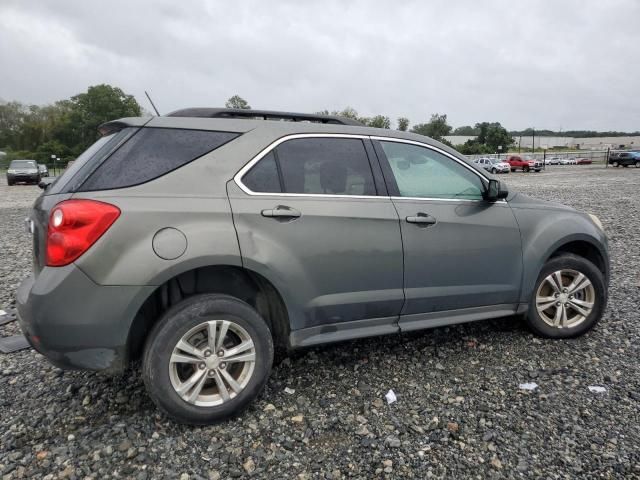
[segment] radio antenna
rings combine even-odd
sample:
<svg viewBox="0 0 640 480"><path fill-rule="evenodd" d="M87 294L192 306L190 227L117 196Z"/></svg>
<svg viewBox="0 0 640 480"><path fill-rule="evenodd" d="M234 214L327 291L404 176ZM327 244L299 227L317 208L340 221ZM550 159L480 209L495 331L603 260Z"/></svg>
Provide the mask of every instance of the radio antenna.
<svg viewBox="0 0 640 480"><path fill-rule="evenodd" d="M150 96L147 92L146 90L145 92L144 92L149 101L153 108L157 116L160 116L160 114L157 109Z"/></svg>

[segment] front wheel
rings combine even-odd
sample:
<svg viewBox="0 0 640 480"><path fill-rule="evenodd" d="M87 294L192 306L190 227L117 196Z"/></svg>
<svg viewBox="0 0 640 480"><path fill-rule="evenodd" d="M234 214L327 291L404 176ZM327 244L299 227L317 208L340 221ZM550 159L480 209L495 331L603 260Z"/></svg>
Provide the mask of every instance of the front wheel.
<svg viewBox="0 0 640 480"><path fill-rule="evenodd" d="M492 174L496 174L498 173L496 168L492 168L491 172Z"/></svg>
<svg viewBox="0 0 640 480"><path fill-rule="evenodd" d="M523 166L523 172L528 172L530 171L530 167L529 166L525 166L524 168Z"/></svg>
<svg viewBox="0 0 640 480"><path fill-rule="evenodd" d="M607 293L603 273L592 263L586 259L572 254L563 254L548 261L538 276L526 319L528 325L536 334L549 338L569 338L582 335L592 328L602 317L607 302Z"/></svg>
<svg viewBox="0 0 640 480"><path fill-rule="evenodd" d="M143 377L148 393L157 406L170 417L181 423L201 425L214 423L237 413L251 402L262 390L269 376L274 356L272 336L264 320L249 304L228 295L206 294L187 298L167 311L153 329L147 341L143 358Z"/></svg>
<svg viewBox="0 0 640 480"><path fill-rule="evenodd" d="M640 168L640 161L636 161L635 163L635 167L638 168Z"/></svg>
<svg viewBox="0 0 640 480"><path fill-rule="evenodd" d="M619 167L619 163L617 161L613 161L615 162L612 162L612 166L615 167Z"/></svg>

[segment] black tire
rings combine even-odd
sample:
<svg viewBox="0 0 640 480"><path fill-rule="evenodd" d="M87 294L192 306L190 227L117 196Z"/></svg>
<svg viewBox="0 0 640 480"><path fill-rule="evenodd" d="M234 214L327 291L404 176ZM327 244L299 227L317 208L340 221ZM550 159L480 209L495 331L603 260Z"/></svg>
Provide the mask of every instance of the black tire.
<svg viewBox="0 0 640 480"><path fill-rule="evenodd" d="M496 168L492 168L491 172L492 174L496 174L498 173Z"/></svg>
<svg viewBox="0 0 640 480"><path fill-rule="evenodd" d="M584 334L596 325L603 315L607 301L607 292L603 274L595 265L585 258L572 254L567 253L550 259L543 267L536 281L525 320L532 331L540 336L548 338L573 338ZM574 327L566 328L557 328L546 323L541 317L536 308L536 293L542 281L553 272L566 269L574 270L583 274L590 280L594 288L595 296L594 304L590 314L580 323Z"/></svg>
<svg viewBox="0 0 640 480"><path fill-rule="evenodd" d="M617 161L613 161L615 162L612 162L612 166L615 167L619 167L619 163Z"/></svg>
<svg viewBox="0 0 640 480"><path fill-rule="evenodd" d="M14 182L10 181L8 181L8 186L13 186L14 184Z"/></svg>
<svg viewBox="0 0 640 480"><path fill-rule="evenodd" d="M635 163L635 167L638 168L640 168L640 161L636 161Z"/></svg>
<svg viewBox="0 0 640 480"><path fill-rule="evenodd" d="M217 294L204 294L187 298L174 306L166 312L153 328L146 342L142 363L143 377L148 394L161 411L176 421L184 424L201 425L212 424L238 413L254 400L262 390L269 376L273 362L274 350L271 332L262 317L248 304L232 296ZM255 366L248 383L236 396L217 406L197 406L182 399L171 384L169 362L174 348L182 337L191 329L208 320L224 320L236 323L248 333L255 346Z"/></svg>
<svg viewBox="0 0 640 480"><path fill-rule="evenodd" d="M523 166L523 172L528 172L530 171L530 167L529 166L525 166L524 168Z"/></svg>

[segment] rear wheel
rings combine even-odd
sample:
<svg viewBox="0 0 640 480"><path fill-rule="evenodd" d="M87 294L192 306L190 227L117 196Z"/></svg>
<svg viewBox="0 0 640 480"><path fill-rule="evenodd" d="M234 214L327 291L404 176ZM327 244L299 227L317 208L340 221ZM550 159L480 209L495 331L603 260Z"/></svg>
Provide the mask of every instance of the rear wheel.
<svg viewBox="0 0 640 480"><path fill-rule="evenodd" d="M640 168L640 161L636 161L635 163L635 167L638 168Z"/></svg>
<svg viewBox="0 0 640 480"><path fill-rule="evenodd" d="M528 172L530 171L530 167L529 166L525 166L524 168L523 166L523 172Z"/></svg>
<svg viewBox="0 0 640 480"><path fill-rule="evenodd" d="M172 307L155 326L148 339L143 358L143 377L148 393L159 408L176 421L189 424L210 424L233 415L245 407L259 394L267 380L273 361L273 343L270 331L262 317L248 304L228 295L207 294L188 298Z"/></svg>
<svg viewBox="0 0 640 480"><path fill-rule="evenodd" d="M534 332L542 336L550 338L569 338L581 335L588 331L599 321L603 314L607 298L606 288L602 272L594 265L584 258L571 254L563 254L548 261L543 268L537 280L526 318L527 323Z"/></svg>
<svg viewBox="0 0 640 480"><path fill-rule="evenodd" d="M612 162L612 166L615 167L619 167L619 163L617 161L613 161L615 162Z"/></svg>

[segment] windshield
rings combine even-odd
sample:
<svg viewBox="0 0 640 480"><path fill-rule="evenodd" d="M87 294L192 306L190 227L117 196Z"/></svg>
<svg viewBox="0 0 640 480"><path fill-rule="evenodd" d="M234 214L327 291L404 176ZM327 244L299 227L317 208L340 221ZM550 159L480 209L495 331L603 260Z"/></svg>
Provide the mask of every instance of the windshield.
<svg viewBox="0 0 640 480"><path fill-rule="evenodd" d="M10 168L37 168L36 166L36 162L33 160L13 160L10 165Z"/></svg>

